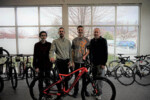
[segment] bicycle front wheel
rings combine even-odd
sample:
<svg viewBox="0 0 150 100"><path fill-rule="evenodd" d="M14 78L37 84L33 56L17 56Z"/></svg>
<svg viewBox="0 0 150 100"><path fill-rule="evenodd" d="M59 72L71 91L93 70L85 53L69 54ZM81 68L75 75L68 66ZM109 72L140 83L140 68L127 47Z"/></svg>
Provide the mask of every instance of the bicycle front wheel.
<svg viewBox="0 0 150 100"><path fill-rule="evenodd" d="M13 89L16 89L18 84L17 73L15 68L13 67L11 67L11 82Z"/></svg>
<svg viewBox="0 0 150 100"><path fill-rule="evenodd" d="M33 68L31 67L26 67L25 71L26 77L26 81L28 88L31 82L34 78L35 76L35 72Z"/></svg>
<svg viewBox="0 0 150 100"><path fill-rule="evenodd" d="M51 78L41 78L38 77L34 78L29 87L30 93L31 96L33 100L44 100L42 99L47 100L48 98L52 99L56 98L57 95L51 95L45 94L43 93L44 89L45 89L49 86L54 82ZM48 93L58 93L58 90L56 85L54 85L54 86L46 91Z"/></svg>
<svg viewBox="0 0 150 100"><path fill-rule="evenodd" d="M127 86L133 84L135 80L135 76L133 70L129 67L125 65L124 66L118 67L115 72L117 80L123 85Z"/></svg>
<svg viewBox="0 0 150 100"><path fill-rule="evenodd" d="M22 62L20 62L19 69L18 77L21 79L24 79L24 63Z"/></svg>
<svg viewBox="0 0 150 100"><path fill-rule="evenodd" d="M100 98L103 100L115 100L116 94L116 90L114 84L108 79L104 77L98 77L96 78L90 82L86 84L86 88L90 95L87 99L86 97L86 100L94 100Z"/></svg>
<svg viewBox="0 0 150 100"><path fill-rule="evenodd" d="M119 60L114 60L110 62L109 63L107 67L106 65L107 70L106 73L107 75L115 77L115 71L117 64L118 66Z"/></svg>
<svg viewBox="0 0 150 100"><path fill-rule="evenodd" d="M150 68L147 66L141 66L140 64L141 70L141 72L138 70L135 71L135 79L138 84L143 86L147 86L150 85Z"/></svg>

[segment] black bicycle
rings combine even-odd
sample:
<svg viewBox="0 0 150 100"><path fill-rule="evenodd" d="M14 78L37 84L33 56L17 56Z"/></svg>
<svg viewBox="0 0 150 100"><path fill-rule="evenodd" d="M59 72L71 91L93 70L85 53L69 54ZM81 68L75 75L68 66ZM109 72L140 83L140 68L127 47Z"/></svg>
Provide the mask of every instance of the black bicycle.
<svg viewBox="0 0 150 100"><path fill-rule="evenodd" d="M31 63L29 59L32 55L24 55L26 58L25 68L24 73L26 77L26 81L28 88L31 82L35 77L35 71L31 65Z"/></svg>
<svg viewBox="0 0 150 100"><path fill-rule="evenodd" d="M3 65L8 62L9 58L9 52L1 47L0 48L0 91L1 93L4 87L4 81L2 77L1 78L1 74L3 74Z"/></svg>

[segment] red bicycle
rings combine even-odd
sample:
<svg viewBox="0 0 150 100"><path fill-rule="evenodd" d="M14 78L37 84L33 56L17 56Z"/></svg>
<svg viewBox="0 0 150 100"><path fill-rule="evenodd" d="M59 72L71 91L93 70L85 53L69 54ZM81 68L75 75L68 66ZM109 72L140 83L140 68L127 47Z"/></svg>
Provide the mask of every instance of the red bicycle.
<svg viewBox="0 0 150 100"><path fill-rule="evenodd" d="M68 74L58 74L57 78L50 78L52 77L40 79L37 77L31 82L30 87L30 94L33 100L38 100L39 96L43 95L44 100L47 100L47 98L56 98L58 96L62 96L66 95L73 96L70 94L69 93L71 90L79 80L85 72L86 74L86 83L81 92L81 96L82 100L85 100L86 98L85 96L84 93L85 90L83 89L87 88L87 90L90 94L90 97L87 98L88 100L93 100L97 99L95 98L99 92L103 92L101 94L102 100L115 100L116 94L116 90L114 84L108 79L104 77L98 77L94 78L93 79L92 74L89 73L88 69L92 69L91 67L93 66L89 65L85 67L82 67ZM65 87L63 84L60 92L58 89L58 84L60 83L65 84L64 80L67 78L70 78L69 82L70 84L70 79L72 83L68 89L65 89ZM72 81L70 77L78 71L79 71L78 77L76 77L76 79ZM42 90L36 91L39 89L38 82L38 81L42 80L43 82ZM97 85L99 81L101 82L102 86L102 88L101 89L97 87Z"/></svg>

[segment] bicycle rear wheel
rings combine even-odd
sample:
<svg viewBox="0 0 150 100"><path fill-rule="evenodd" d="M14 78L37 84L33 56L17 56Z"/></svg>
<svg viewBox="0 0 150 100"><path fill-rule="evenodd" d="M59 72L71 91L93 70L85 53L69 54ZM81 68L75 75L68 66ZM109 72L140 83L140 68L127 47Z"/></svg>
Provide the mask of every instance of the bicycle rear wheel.
<svg viewBox="0 0 150 100"><path fill-rule="evenodd" d="M16 89L18 84L17 73L15 68L13 67L11 67L11 82L13 89Z"/></svg>
<svg viewBox="0 0 150 100"><path fill-rule="evenodd" d="M100 95L102 100L115 100L116 94L116 90L114 84L108 79L104 77L98 77L96 78L90 82L86 84L86 88L87 90L90 94L91 95L87 98L85 99L88 100L94 100Z"/></svg>
<svg viewBox="0 0 150 100"><path fill-rule="evenodd" d="M125 65L117 68L115 73L116 75L117 80L123 85L127 86L133 84L135 80L135 76L133 70L129 67Z"/></svg>
<svg viewBox="0 0 150 100"><path fill-rule="evenodd" d="M1 47L0 48L0 66L1 66L8 62L9 58L10 54L9 56L9 52Z"/></svg>
<svg viewBox="0 0 150 100"><path fill-rule="evenodd" d="M24 79L24 63L22 62L20 62L19 69L18 77L21 79Z"/></svg>
<svg viewBox="0 0 150 100"><path fill-rule="evenodd" d="M26 81L28 88L31 82L35 77L35 72L33 68L31 67L26 67L25 71L26 77Z"/></svg>
<svg viewBox="0 0 150 100"><path fill-rule="evenodd" d="M106 66L107 70L106 71L106 75L112 76L115 77L115 69L119 62L119 60L114 60L110 62L108 66Z"/></svg>
<svg viewBox="0 0 150 100"><path fill-rule="evenodd" d="M141 73L138 71L139 70L135 71L135 79L138 84L143 86L147 86L150 85L150 68L146 66L141 66L140 64L141 69Z"/></svg>
<svg viewBox="0 0 150 100"><path fill-rule="evenodd" d="M55 82L51 79L49 78L42 78L42 79L38 77L37 77L35 78L34 79L31 83L29 87L30 93L31 96L33 100L37 100L41 99L44 100L42 99L46 100L47 98L51 98L52 99L56 98L57 95L52 95L44 94L43 91L45 89L47 89L45 88L49 86L53 83ZM48 93L58 93L58 90L56 85L54 85L54 86L46 91Z"/></svg>

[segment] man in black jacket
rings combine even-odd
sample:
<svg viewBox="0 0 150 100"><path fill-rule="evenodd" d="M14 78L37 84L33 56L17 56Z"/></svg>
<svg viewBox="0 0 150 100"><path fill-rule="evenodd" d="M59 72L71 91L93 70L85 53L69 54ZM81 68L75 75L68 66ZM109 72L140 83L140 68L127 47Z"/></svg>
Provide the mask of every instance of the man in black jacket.
<svg viewBox="0 0 150 100"><path fill-rule="evenodd" d="M93 77L102 76L104 77L105 73L105 71L104 71L108 56L107 43L106 39L102 37L101 36L100 30L99 28L95 28L94 31L94 37L90 42L90 59L94 66L93 73ZM102 91L99 91L99 94L95 97L99 100L101 99ZM101 88L102 87L102 83L100 82L97 84L98 88ZM101 89L97 89L100 90L101 90Z"/></svg>
<svg viewBox="0 0 150 100"><path fill-rule="evenodd" d="M48 77L50 77L50 70L52 66L52 64L49 60L49 51L51 47L51 43L46 41L47 36L47 32L46 31L42 31L39 33L40 41L35 44L34 47L34 53L33 57L34 57L33 61L33 65L35 69L38 74L39 78L40 76L39 85L39 91L42 92L43 82L43 78ZM42 99L42 94L41 96L40 94L39 99L40 100Z"/></svg>

